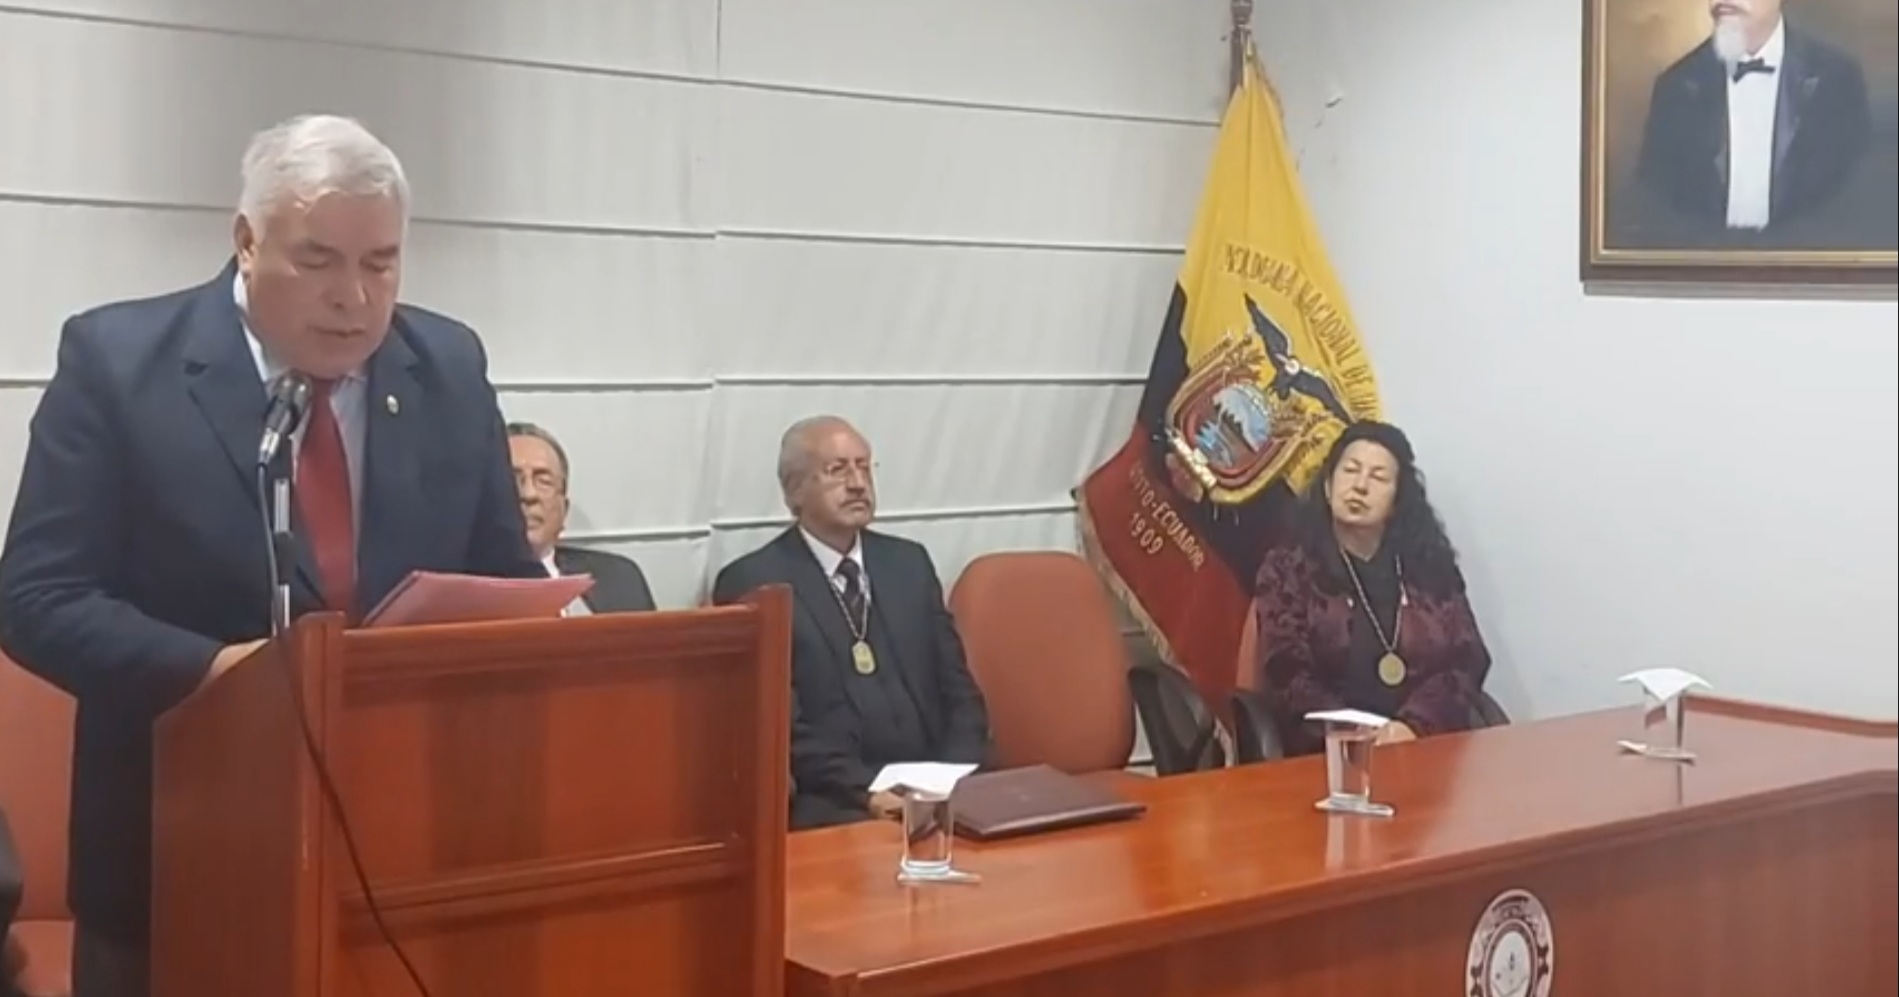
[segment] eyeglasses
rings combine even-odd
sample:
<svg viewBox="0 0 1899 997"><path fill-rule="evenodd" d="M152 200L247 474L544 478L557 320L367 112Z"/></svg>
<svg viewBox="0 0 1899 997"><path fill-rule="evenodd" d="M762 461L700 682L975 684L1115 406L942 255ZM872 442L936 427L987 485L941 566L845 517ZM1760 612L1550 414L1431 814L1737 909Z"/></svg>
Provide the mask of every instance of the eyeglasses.
<svg viewBox="0 0 1899 997"><path fill-rule="evenodd" d="M859 476L866 481L871 480L878 466L873 462L865 460L850 461L846 460L838 460L827 463L819 469L819 478L828 484L845 484Z"/></svg>
<svg viewBox="0 0 1899 997"><path fill-rule="evenodd" d="M529 489L541 495L556 495L563 493L565 483L559 475L547 470L538 470L527 472L516 470L514 476L518 489L525 485Z"/></svg>

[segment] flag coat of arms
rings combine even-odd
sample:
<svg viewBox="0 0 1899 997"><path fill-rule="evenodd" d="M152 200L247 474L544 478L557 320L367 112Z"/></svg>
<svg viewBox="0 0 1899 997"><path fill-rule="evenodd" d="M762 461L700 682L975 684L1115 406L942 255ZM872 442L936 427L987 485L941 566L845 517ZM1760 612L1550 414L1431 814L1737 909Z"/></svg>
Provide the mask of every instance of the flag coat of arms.
<svg viewBox="0 0 1899 997"><path fill-rule="evenodd" d="M1172 665L1185 670L1215 709L1221 709L1239 674L1238 652L1258 565L1267 549L1283 536L1287 513L1349 421L1382 417L1375 375L1304 199L1276 100L1249 51L1241 81L1224 115L1206 185L1130 438L1110 460L1090 474L1078 493L1079 517L1085 551Z"/></svg>

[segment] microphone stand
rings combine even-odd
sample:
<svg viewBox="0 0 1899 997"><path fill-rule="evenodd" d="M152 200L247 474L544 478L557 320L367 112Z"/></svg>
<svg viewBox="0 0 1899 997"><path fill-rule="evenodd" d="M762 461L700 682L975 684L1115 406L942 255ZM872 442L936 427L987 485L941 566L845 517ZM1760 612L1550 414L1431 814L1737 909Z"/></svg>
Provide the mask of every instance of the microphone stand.
<svg viewBox="0 0 1899 997"><path fill-rule="evenodd" d="M290 439L303 416L303 399L294 400L290 418L283 425L268 427L256 467L256 486L266 538L266 551L271 584L271 634L273 641L281 639L291 628L291 575L298 561L292 509L293 462ZM329 810L335 818L352 871L377 932L403 968L419 997L432 997L432 992L389 928L366 873L342 799L335 786L324 755L315 738L301 685L296 646L284 648L292 667L287 673L306 752Z"/></svg>
<svg viewBox="0 0 1899 997"><path fill-rule="evenodd" d="M269 463L259 463L257 470L257 488L266 531L268 567L271 580L271 637L281 638L291 625L291 575L297 560L291 501L291 475L285 465L289 463L286 452Z"/></svg>
<svg viewBox="0 0 1899 997"><path fill-rule="evenodd" d="M291 627L290 575L297 561L291 506L292 457L289 444L305 413L311 390L308 376L292 372L281 375L269 386L270 402L264 413L264 425L257 456L255 486L266 542L267 562L271 585L271 638L281 638Z"/></svg>

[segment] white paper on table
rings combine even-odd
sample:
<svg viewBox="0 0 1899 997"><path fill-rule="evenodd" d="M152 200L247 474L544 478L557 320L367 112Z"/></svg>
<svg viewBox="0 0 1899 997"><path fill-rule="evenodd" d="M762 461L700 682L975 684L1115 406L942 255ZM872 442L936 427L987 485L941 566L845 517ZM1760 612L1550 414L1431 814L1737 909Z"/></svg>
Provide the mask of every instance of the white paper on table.
<svg viewBox="0 0 1899 997"><path fill-rule="evenodd" d="M1676 699L1691 688L1712 688L1707 682L1698 676L1678 668L1658 668L1634 672L1622 677L1619 682L1632 682L1641 686L1645 693L1658 703L1666 704Z"/></svg>
<svg viewBox="0 0 1899 997"><path fill-rule="evenodd" d="M901 787L917 792L946 797L950 795L958 781L976 770L977 765L927 762L887 764L878 774L868 788L871 793L887 792Z"/></svg>
<svg viewBox="0 0 1899 997"><path fill-rule="evenodd" d="M1318 711L1306 714L1305 719L1312 722L1345 724L1372 730L1378 730L1389 724L1389 719L1373 713L1354 709L1340 709L1336 710Z"/></svg>

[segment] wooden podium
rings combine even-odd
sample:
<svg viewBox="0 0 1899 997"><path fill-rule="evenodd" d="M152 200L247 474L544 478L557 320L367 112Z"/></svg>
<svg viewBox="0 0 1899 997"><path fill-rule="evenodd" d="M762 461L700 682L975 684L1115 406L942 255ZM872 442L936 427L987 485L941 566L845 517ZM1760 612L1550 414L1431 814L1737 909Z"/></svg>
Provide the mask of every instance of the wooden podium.
<svg viewBox="0 0 1899 997"><path fill-rule="evenodd" d="M748 605L679 612L610 615L546 621L345 631L336 616L312 617L160 720L155 739L153 997L418 997L393 940L433 997L716 997L781 994L783 969L783 867L786 830L789 602L784 590L766 590Z"/></svg>

